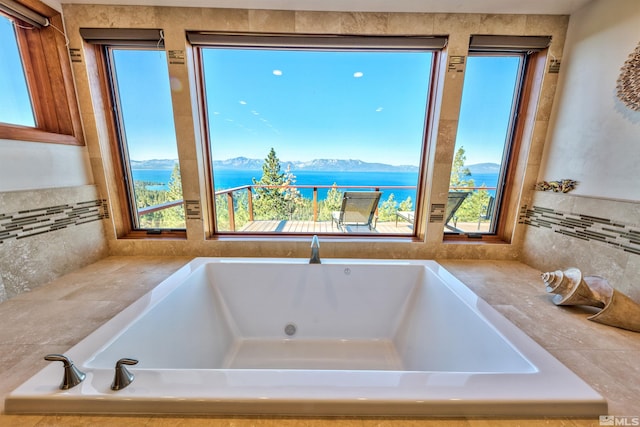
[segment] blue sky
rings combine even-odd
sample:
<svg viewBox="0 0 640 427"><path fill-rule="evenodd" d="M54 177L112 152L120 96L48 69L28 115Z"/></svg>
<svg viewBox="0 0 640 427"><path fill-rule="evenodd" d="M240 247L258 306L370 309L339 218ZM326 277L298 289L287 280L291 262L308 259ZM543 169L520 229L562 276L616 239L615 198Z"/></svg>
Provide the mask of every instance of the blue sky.
<svg viewBox="0 0 640 427"><path fill-rule="evenodd" d="M414 52L369 52L273 51L242 49L206 49L203 54L205 88L214 159L219 160L236 157L264 158L272 146L281 160L311 160L317 158L355 158L369 162L418 165L431 67L431 54ZM131 159L177 158L165 53L161 51L135 51L117 50L115 56ZM458 135L456 146L464 146L468 164L487 162L500 163L518 63L517 57L468 57Z"/></svg>
<svg viewBox="0 0 640 427"><path fill-rule="evenodd" d="M34 127L35 123L32 110L20 57L17 47L13 25L8 19L0 15L0 121L8 123Z"/></svg>
<svg viewBox="0 0 640 427"><path fill-rule="evenodd" d="M494 163L501 163L502 155L512 107L512 102L520 61L520 56L469 56L467 60L462 100L456 144L456 151L460 146L464 147L467 160L466 164L472 164L489 162Z"/></svg>
<svg viewBox="0 0 640 427"><path fill-rule="evenodd" d="M171 101L171 92L165 51L157 50L138 50L114 49L113 52L120 102L128 145L130 159L135 160L162 159L178 159L174 120Z"/></svg>
<svg viewBox="0 0 640 427"><path fill-rule="evenodd" d="M431 70L432 54L427 52L338 52L293 50L205 49L203 54L205 87L214 160L236 157L264 158L273 146L281 160L310 160L318 158L350 158L399 165L418 165ZM116 49L114 53L120 100L131 159L177 158L176 138L171 105L171 93L165 52ZM519 60L515 57L468 57L456 148L464 145L468 164L501 161L513 90ZM3 42L0 46L0 121L29 124L33 119L23 77L19 69L6 64L19 64L16 47ZM10 22L3 18L0 22L0 38L8 38L13 30Z"/></svg>
<svg viewBox="0 0 640 427"><path fill-rule="evenodd" d="M207 99L214 159L225 159L239 156L264 158L273 146L281 160L311 160L317 158L355 158L370 162L417 165L419 160L432 55L428 53L285 51L207 49L203 53Z"/></svg>

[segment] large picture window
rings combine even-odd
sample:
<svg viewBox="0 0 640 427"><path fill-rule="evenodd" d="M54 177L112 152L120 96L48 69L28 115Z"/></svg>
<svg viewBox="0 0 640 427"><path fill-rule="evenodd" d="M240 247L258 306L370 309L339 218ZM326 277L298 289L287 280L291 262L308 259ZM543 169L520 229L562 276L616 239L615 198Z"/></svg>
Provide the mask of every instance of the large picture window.
<svg viewBox="0 0 640 427"><path fill-rule="evenodd" d="M433 40L367 38L333 39L270 37L191 37L198 46L201 70L215 200L215 230L219 233L318 233L415 236L414 213L420 202L419 184L434 62L438 49L430 45Z"/></svg>

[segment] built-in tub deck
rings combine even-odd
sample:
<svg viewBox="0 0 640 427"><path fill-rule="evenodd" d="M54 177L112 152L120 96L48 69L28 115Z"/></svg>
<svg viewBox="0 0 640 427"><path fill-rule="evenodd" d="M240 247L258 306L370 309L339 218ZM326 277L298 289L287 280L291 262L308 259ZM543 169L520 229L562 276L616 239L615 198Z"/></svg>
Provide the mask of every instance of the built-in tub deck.
<svg viewBox="0 0 640 427"><path fill-rule="evenodd" d="M470 416L595 416L608 413L605 399L434 261L326 260L322 265L310 265L303 259L198 258L192 261L66 353L88 377L81 384L69 390L59 390L63 366L52 363L9 395L4 403L6 413L130 413L333 415ZM123 390L111 391L115 362L126 356L140 361L129 369L135 374L134 382Z"/></svg>

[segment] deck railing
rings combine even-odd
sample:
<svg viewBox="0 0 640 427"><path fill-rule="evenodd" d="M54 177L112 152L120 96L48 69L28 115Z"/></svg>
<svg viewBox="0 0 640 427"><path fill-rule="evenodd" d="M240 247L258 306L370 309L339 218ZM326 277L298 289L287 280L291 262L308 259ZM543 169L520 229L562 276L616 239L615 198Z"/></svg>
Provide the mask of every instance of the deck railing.
<svg viewBox="0 0 640 427"><path fill-rule="evenodd" d="M415 190L417 186L386 185L380 186L346 185L342 186L338 185L267 185L249 184L228 189L220 190L214 192L214 197L222 196L226 197L227 212L229 220L229 231L236 231L235 211L234 194L244 191L248 191L247 204L249 221L254 221L253 198L254 188L290 188L294 190L305 189L312 189L312 202L313 222L317 222L319 210L318 195L318 191L324 189L328 190L333 188L343 190L367 190L376 191L396 189L399 190ZM160 211L182 205L184 201L182 199L137 209L140 216ZM450 187L450 190L461 191L495 190L495 187L486 187Z"/></svg>
<svg viewBox="0 0 640 427"><path fill-rule="evenodd" d="M297 190L312 189L312 214L313 222L317 222L319 212L318 191L324 189L328 190L333 188L343 190L366 190L377 191L388 189L415 190L417 186L389 186L343 185L291 185L287 186L277 185L266 185L250 184L229 189L220 190L215 192L215 196L219 196L226 195L230 231L236 231L234 198L233 196L236 192L243 191L248 191L248 209L249 221L254 221L254 215L252 199L253 199L253 193L255 188L280 188Z"/></svg>

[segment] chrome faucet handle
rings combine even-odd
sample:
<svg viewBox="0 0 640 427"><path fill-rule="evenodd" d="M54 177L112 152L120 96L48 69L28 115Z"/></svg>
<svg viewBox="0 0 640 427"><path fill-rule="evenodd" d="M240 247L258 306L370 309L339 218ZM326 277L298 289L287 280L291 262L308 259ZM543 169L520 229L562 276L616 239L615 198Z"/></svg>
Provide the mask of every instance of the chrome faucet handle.
<svg viewBox="0 0 640 427"><path fill-rule="evenodd" d="M113 382L111 386L111 390L120 390L128 386L133 380L134 376L131 372L126 369L125 365L136 365L138 362L138 360L129 358L123 358L118 360L115 367L115 373Z"/></svg>
<svg viewBox="0 0 640 427"><path fill-rule="evenodd" d="M61 354L48 354L44 359L48 361L58 361L63 362L64 366L64 374L62 382L59 388L63 390L69 389L79 384L85 379L86 375L75 367L72 361L67 357Z"/></svg>

